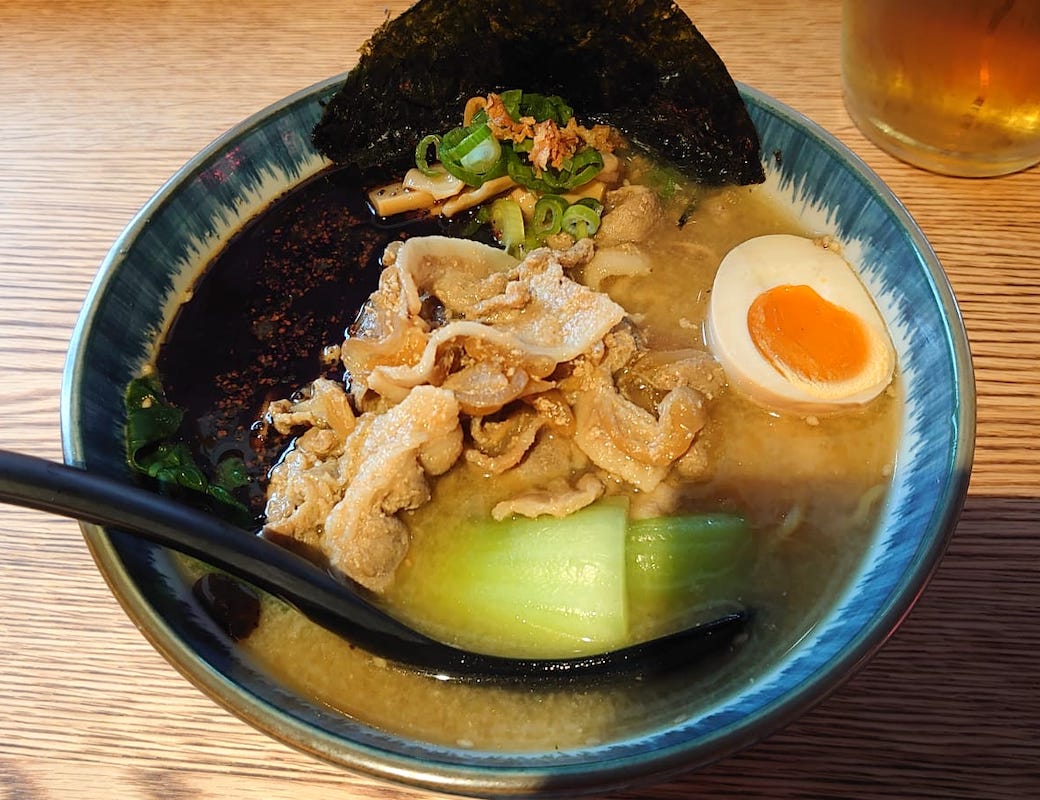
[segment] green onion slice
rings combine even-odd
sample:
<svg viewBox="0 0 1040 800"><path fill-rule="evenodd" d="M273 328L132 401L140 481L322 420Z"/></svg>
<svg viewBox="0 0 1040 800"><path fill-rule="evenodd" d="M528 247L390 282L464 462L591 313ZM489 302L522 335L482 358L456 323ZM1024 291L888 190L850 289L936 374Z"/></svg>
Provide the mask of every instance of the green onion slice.
<svg viewBox="0 0 1040 800"><path fill-rule="evenodd" d="M497 139L492 136L483 140L465 155L460 158L460 162L463 167L479 175L483 175L492 170L502 158L501 147Z"/></svg>
<svg viewBox="0 0 1040 800"><path fill-rule="evenodd" d="M573 109L560 97L555 95L549 96L531 93L526 93L521 96L520 109L522 115L534 117L537 121L552 120L561 127L565 126L573 116Z"/></svg>
<svg viewBox="0 0 1040 800"><path fill-rule="evenodd" d="M441 137L434 134L429 134L421 139L415 150L415 162L416 166L424 175L431 176L438 174L436 163L439 159L439 150L441 142ZM432 146L433 150L433 156L432 160L428 158Z"/></svg>
<svg viewBox="0 0 1040 800"><path fill-rule="evenodd" d="M499 95L500 99L509 115L514 121L518 121L522 115L520 110L521 100L523 94L522 90L516 89L503 91Z"/></svg>
<svg viewBox="0 0 1040 800"><path fill-rule="evenodd" d="M582 239L594 235L600 227L601 217L601 210L580 201L567 208L563 215L562 222L562 230L577 239Z"/></svg>
<svg viewBox="0 0 1040 800"><path fill-rule="evenodd" d="M570 175L568 188L573 188L581 185L593 179L602 171L604 164L602 154L594 148L588 147L574 154L568 169Z"/></svg>
<svg viewBox="0 0 1040 800"><path fill-rule="evenodd" d="M521 257L525 239L524 221L521 209L517 202L509 198L499 198L490 205L490 222L492 230L496 238L509 254L517 258Z"/></svg>
<svg viewBox="0 0 1040 800"><path fill-rule="evenodd" d="M576 200L575 205L580 205L585 206L593 210L597 215L602 216L602 214L604 207L602 203L593 197L583 197Z"/></svg>
<svg viewBox="0 0 1040 800"><path fill-rule="evenodd" d="M445 134L440 143L439 152L441 162L450 173L470 186L478 187L485 182L506 174L506 160L503 156L504 150L493 137L490 129L484 121L465 127L458 127Z"/></svg>
<svg viewBox="0 0 1040 800"><path fill-rule="evenodd" d="M602 155L593 148L587 148L575 154L561 170L549 169L536 173L534 167L518 153L509 148L502 148L506 155L507 171L516 183L532 190L552 194L568 191L595 178L603 168Z"/></svg>
<svg viewBox="0 0 1040 800"><path fill-rule="evenodd" d="M518 121L523 117L531 117L540 122L551 119L562 127L573 117L573 110L562 97L554 95L548 96L535 93L529 93L514 89L502 92L499 96L506 110L514 121Z"/></svg>
<svg viewBox="0 0 1040 800"><path fill-rule="evenodd" d="M542 240L549 236L559 233L562 227L563 216L569 206L567 200L560 195L548 194L541 197L535 205L531 225L531 234Z"/></svg>

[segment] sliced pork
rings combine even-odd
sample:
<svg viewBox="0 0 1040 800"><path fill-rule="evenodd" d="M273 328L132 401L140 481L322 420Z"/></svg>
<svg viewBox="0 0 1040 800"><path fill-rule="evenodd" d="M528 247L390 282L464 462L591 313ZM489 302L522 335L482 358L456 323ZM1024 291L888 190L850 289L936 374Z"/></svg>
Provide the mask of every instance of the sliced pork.
<svg viewBox="0 0 1040 800"><path fill-rule="evenodd" d="M707 469L706 450L695 446L707 418L707 405L722 382L712 358L699 350L651 351L641 329L610 296L576 280L592 261L596 247L588 238L564 250L538 249L519 262L499 250L469 241L427 236L388 247L378 289L370 297L340 349L350 390L335 381L317 380L298 398L271 403L267 417L276 430L300 434L270 475L267 533L290 537L323 553L331 565L376 593L387 589L410 544L409 531L399 514L425 504L431 496L430 479L456 467L475 470L502 483L491 516L567 516L610 492L654 497L654 508L668 502L665 480L674 469L687 476ZM641 192L622 192L613 198L616 220L651 213Z"/></svg>
<svg viewBox="0 0 1040 800"><path fill-rule="evenodd" d="M458 404L450 391L426 385L413 390L403 401L380 414L370 412L360 415L352 432L335 447L315 453L310 443L324 428L310 428L272 471L268 492L266 532L291 536L319 548L328 558L331 565L367 588L377 591L384 590L407 551L409 540L407 528L395 515L400 511L417 508L429 499L424 457L440 471L457 460L463 446Z"/></svg>

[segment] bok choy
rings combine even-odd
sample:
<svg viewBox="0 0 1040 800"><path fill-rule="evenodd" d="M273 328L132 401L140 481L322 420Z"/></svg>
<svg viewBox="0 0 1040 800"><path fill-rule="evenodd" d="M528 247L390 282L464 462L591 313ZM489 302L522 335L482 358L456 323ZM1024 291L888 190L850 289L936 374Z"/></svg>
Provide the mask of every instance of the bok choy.
<svg viewBox="0 0 1040 800"><path fill-rule="evenodd" d="M613 499L601 501L564 518L542 517L473 522L464 525L410 566L411 604L422 608L421 615L442 634L450 631L463 644L510 655L548 657L589 654L625 646L648 634L657 636L679 626L704 621L716 608L737 605L747 576L751 535L749 526L741 517L723 513L686 515L629 522L625 503Z"/></svg>

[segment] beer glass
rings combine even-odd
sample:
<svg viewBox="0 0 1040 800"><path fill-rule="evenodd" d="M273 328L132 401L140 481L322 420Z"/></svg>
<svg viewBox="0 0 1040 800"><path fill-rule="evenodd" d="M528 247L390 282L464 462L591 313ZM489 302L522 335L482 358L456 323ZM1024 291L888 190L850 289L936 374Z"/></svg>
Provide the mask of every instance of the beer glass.
<svg viewBox="0 0 1040 800"><path fill-rule="evenodd" d="M855 124L878 146L904 161L940 173L962 176L990 176L1011 173L1040 162L1040 0L843 0L842 41L842 69L846 107Z"/></svg>

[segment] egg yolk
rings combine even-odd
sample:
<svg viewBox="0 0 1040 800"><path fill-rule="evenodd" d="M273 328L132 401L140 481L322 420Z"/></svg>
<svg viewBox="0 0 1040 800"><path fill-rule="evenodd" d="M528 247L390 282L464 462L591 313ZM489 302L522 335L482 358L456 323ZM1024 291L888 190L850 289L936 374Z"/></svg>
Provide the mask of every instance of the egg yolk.
<svg viewBox="0 0 1040 800"><path fill-rule="evenodd" d="M866 367L869 355L868 335L862 322L857 316L821 297L812 287L804 285L781 285L770 289L757 296L748 310L747 323L752 340L763 357L782 373L792 373L807 381L818 382L837 382L853 378Z"/></svg>

